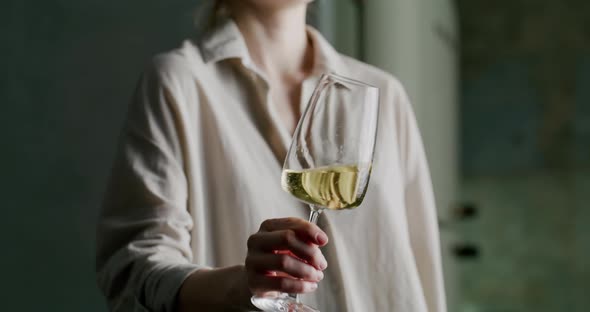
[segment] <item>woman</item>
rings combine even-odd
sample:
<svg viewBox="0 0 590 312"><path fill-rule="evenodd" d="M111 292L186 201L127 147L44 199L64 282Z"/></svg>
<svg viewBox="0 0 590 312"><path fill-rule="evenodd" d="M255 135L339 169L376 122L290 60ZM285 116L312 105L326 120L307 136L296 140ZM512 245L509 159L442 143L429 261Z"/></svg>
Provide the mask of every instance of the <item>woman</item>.
<svg viewBox="0 0 590 312"><path fill-rule="evenodd" d="M339 54L316 31L305 24L307 0L225 0L217 6L228 14L199 39L186 41L180 49L157 56L141 80L131 107L98 228L97 266L99 283L113 311L231 311L254 310L250 303L250 296L273 291L304 294L303 301L324 311L445 311L436 216L428 171L416 122L402 87L393 77L375 68ZM346 213L323 214L317 227L305 220L308 209L280 189L279 176L290 138L305 102L322 72L332 72L378 86L381 91L380 123L371 183L362 208ZM297 257L275 253L288 250Z"/></svg>

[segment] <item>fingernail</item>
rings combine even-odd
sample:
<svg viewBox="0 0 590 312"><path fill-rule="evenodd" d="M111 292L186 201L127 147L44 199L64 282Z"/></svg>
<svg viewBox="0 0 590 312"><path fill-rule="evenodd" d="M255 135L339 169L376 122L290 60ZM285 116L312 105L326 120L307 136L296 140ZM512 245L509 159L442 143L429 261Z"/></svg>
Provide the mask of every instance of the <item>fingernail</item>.
<svg viewBox="0 0 590 312"><path fill-rule="evenodd" d="M326 260L322 260L322 262L320 264L320 270L322 270L322 271L326 269L328 265Z"/></svg>
<svg viewBox="0 0 590 312"><path fill-rule="evenodd" d="M319 273L319 279L320 281L324 279L324 273L322 271L318 271Z"/></svg>
<svg viewBox="0 0 590 312"><path fill-rule="evenodd" d="M316 235L316 241L317 241L319 245L325 245L328 241L328 239L327 235L321 232Z"/></svg>
<svg viewBox="0 0 590 312"><path fill-rule="evenodd" d="M316 290L318 288L318 284L316 283L312 283L310 287L312 291L313 290Z"/></svg>

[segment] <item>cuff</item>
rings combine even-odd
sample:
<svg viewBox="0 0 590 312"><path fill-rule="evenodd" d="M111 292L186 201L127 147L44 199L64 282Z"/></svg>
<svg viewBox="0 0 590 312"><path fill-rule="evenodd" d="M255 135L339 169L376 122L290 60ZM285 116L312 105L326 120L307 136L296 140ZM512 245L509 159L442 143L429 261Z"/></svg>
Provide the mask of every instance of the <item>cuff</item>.
<svg viewBox="0 0 590 312"><path fill-rule="evenodd" d="M139 302L144 302L147 307L152 311L161 311L172 312L176 310L176 302L178 293L183 283L189 275L198 270L206 268L207 267L190 264L175 264L153 271L148 277L144 288L143 297L144 300L139 300Z"/></svg>

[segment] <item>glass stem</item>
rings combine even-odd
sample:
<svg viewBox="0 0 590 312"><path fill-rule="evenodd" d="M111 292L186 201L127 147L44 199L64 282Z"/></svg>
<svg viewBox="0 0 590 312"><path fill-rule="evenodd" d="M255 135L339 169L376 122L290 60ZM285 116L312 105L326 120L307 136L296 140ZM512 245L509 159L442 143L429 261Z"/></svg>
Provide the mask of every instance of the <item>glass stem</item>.
<svg viewBox="0 0 590 312"><path fill-rule="evenodd" d="M317 221L322 212L322 209L318 209L315 205L310 205L311 210L309 218L309 222L315 224L317 224ZM300 301L298 294L289 294L289 296L295 299L298 304Z"/></svg>
<svg viewBox="0 0 590 312"><path fill-rule="evenodd" d="M314 205L310 205L311 210L309 218L309 222L315 224L317 224L317 221L319 217L323 210L319 208Z"/></svg>

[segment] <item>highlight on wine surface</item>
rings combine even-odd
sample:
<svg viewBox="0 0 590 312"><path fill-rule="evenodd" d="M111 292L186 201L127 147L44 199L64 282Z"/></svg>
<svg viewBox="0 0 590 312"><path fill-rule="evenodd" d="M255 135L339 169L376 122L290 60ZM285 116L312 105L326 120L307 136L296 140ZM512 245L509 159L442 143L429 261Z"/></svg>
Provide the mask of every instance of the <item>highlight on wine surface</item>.
<svg viewBox="0 0 590 312"><path fill-rule="evenodd" d="M371 168L370 164L363 165L338 165L302 170L284 170L281 181L283 189L302 201L315 206L333 210L348 209L357 207L361 204L366 192L367 186L369 180Z"/></svg>

